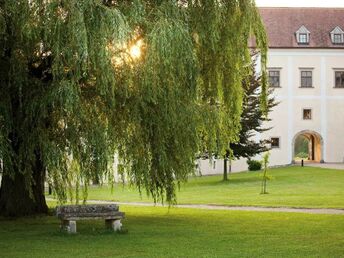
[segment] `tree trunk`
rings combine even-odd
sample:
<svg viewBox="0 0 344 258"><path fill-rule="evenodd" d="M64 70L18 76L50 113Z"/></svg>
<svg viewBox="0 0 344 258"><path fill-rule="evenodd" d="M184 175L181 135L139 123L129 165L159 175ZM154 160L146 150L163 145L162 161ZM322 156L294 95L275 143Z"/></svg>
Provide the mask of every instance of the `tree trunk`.
<svg viewBox="0 0 344 258"><path fill-rule="evenodd" d="M24 175L17 165L17 161L13 157L17 157L19 150L19 146L21 143L20 134L16 133L16 129L20 131L20 126L23 119L20 101L20 95L19 88L15 87L11 87L10 99L11 105L10 109L11 113L11 117L14 128L8 135L9 140L12 144L12 151L11 156L13 159L14 169L15 174L11 177L7 172L6 164L3 164L3 172L0 187L0 215L14 217L37 214L47 213L48 209L45 199L44 192L45 168L40 157L40 153L37 149L35 155L35 159L32 163L32 171L30 175ZM6 31L8 35L12 35L6 41L4 52L4 56L0 60L2 72L1 73L0 83L4 85L9 83L9 73L11 65L12 49L11 47L16 40L17 35L16 34L12 27L12 17L6 14ZM0 0L0 7L4 7L6 1Z"/></svg>
<svg viewBox="0 0 344 258"><path fill-rule="evenodd" d="M224 156L224 168L223 177L223 181L228 181L228 169L227 166L228 168L227 164L230 156L230 154L229 150L226 150L226 154ZM230 172L231 170L231 160L230 162Z"/></svg>
<svg viewBox="0 0 344 258"><path fill-rule="evenodd" d="M44 186L45 172L41 162L37 157L35 166L32 168L34 169L32 177L33 182L29 188L26 185L26 181L24 176L19 172L16 173L13 179L4 173L1 184L0 193L0 215L12 217L16 217L30 215L38 214L47 213L48 209L45 199L44 192Z"/></svg>
<svg viewBox="0 0 344 258"><path fill-rule="evenodd" d="M228 181L228 174L227 170L228 172L227 165L227 158L225 155L224 160L224 166L223 177L223 181Z"/></svg>

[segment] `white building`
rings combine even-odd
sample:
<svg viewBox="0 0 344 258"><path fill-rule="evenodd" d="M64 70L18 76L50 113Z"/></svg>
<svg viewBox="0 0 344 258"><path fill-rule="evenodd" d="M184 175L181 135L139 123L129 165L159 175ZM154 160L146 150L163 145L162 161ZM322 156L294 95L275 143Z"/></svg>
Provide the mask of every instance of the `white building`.
<svg viewBox="0 0 344 258"><path fill-rule="evenodd" d="M274 128L257 137L265 139L271 139L272 145L270 160L270 166L291 164L294 160L294 148L295 140L300 134L309 139L309 159L315 162L324 162L331 163L344 162L344 8L260 8L260 12L267 31L269 48L268 59L268 70L270 86L274 88L275 99L280 102L268 116L273 120L266 124ZM204 174L223 173L223 163L219 161L211 166L208 161L202 161L202 170ZM234 162L233 171L247 170L246 164L242 160Z"/></svg>

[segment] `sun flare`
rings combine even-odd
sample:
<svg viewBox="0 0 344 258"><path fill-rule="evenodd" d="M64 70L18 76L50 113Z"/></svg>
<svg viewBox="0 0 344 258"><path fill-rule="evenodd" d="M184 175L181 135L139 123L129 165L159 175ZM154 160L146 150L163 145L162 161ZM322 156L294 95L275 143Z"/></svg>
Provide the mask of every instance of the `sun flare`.
<svg viewBox="0 0 344 258"><path fill-rule="evenodd" d="M129 52L130 56L134 59L139 59L142 54L141 48L143 44L143 42L141 38L140 40L139 40L134 44L130 47Z"/></svg>

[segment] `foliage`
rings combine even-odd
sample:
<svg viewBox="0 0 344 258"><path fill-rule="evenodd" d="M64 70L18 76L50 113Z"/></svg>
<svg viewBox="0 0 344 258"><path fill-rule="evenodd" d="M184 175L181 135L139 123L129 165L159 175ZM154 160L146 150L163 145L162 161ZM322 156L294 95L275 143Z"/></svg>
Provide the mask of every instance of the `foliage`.
<svg viewBox="0 0 344 258"><path fill-rule="evenodd" d="M308 153L303 152L299 152L301 153L296 154L296 157L305 159L308 158Z"/></svg>
<svg viewBox="0 0 344 258"><path fill-rule="evenodd" d="M261 161L263 167L263 171L261 187L261 194L267 194L267 180L270 180L270 178L267 173L268 169L269 160L270 154L271 153L267 152L263 155L262 163Z"/></svg>
<svg viewBox="0 0 344 258"><path fill-rule="evenodd" d="M254 160L247 160L248 167L249 171L256 171L261 170L262 166L262 163L260 161Z"/></svg>
<svg viewBox="0 0 344 258"><path fill-rule="evenodd" d="M257 60L255 52L252 57L249 76L242 81L242 85L244 90L243 99L243 112L241 113L240 124L240 129L239 136L236 141L230 142L229 147L224 156L224 170L223 177L225 182L228 178L227 171L227 160L231 163L234 158L238 159L243 157L248 159L249 170L260 170L262 165L257 163L250 168L250 158L258 154L268 150L267 144L268 140L261 140L258 142L252 138L256 135L272 129L263 127L263 123L272 120L267 117L270 111L278 104L272 95L273 91L272 89L269 90L267 96L267 109L262 109L260 98L262 98L260 94L263 82L262 81L262 76L258 76L256 70Z"/></svg>
<svg viewBox="0 0 344 258"><path fill-rule="evenodd" d="M185 180L193 169L195 155L199 149L218 149L222 153L225 147L218 143L233 141L239 132L243 90L241 84L247 73L245 69L250 59L247 43L249 37L254 36L261 52L264 82L266 57L266 38L264 29L254 2L250 0L233 1L223 0L175 1L169 0L151 1L69 0L17 0L1 0L0 5L0 61L1 71L0 92L0 154L4 164L4 178L0 195L0 206L3 211L15 203L27 192L31 197L43 190L37 186L46 173L60 201L66 201L68 186L83 184L83 199L87 198L88 183L95 178L113 180L112 167L114 153L118 154L123 170L131 184L147 191L155 200L174 202L176 185ZM142 44L140 57L135 59L128 50L140 40ZM266 84L263 82L260 101L262 110L266 109ZM6 187L10 177L17 186ZM18 194L8 193L8 189L18 189ZM201 136L204 144L199 146Z"/></svg>
<svg viewBox="0 0 344 258"><path fill-rule="evenodd" d="M306 159L308 157L308 147L309 141L305 136L301 135L295 139L295 153L297 154L296 157L301 157L297 155L299 154L297 153L303 153L307 154L307 156Z"/></svg>
<svg viewBox="0 0 344 258"><path fill-rule="evenodd" d="M233 156L238 159L241 158L248 158L248 159L268 150L267 145L268 140L261 140L257 142L252 138L257 134L265 132L272 128L267 127L263 127L264 123L271 120L267 116L278 103L272 95L273 89L268 90L267 113L264 113L260 104L260 92L262 84L262 77L257 75L255 68L256 62L254 57L251 66L251 74L247 79L243 81L244 94L243 101L243 110L240 121L241 125L241 129L239 135L239 140L236 142L231 142L230 147L233 152Z"/></svg>

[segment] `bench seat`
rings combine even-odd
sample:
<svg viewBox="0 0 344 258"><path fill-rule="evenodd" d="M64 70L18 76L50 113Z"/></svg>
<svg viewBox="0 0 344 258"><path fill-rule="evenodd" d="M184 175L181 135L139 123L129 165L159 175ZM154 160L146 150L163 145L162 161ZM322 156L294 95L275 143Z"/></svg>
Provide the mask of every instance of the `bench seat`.
<svg viewBox="0 0 344 258"><path fill-rule="evenodd" d="M124 212L120 212L118 205L112 204L98 204L94 205L70 205L58 206L56 210L56 215L61 221L61 229L66 231L70 233L76 233L76 220L86 220L101 219L105 220L105 226L116 231L121 230L122 225L120 220L124 218L125 214Z"/></svg>

